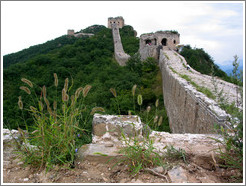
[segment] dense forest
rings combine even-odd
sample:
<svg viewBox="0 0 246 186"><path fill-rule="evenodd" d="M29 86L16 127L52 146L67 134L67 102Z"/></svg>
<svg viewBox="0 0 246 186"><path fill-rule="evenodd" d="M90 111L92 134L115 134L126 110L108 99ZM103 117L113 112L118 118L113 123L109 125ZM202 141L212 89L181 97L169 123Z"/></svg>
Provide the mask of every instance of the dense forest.
<svg viewBox="0 0 246 186"><path fill-rule="evenodd" d="M90 91L84 102L86 109L82 111L88 116L86 122L81 122L90 134L92 117L90 114L91 109L97 107L102 107L106 114L128 114L129 112L140 115L143 121L149 124L153 129L163 131L170 131L168 123L168 118L163 103L161 74L156 60L152 58L141 61L138 53L139 43L139 38L134 36L134 29L130 26L124 26L120 31L122 42L125 52L132 55L126 66L122 67L118 65L113 56L114 48L111 30L101 25L94 25L80 31L86 33L92 33L96 35L89 37L84 37L78 38L70 36L62 36L42 44L31 47L22 51L4 56L3 61L4 65L3 78L3 114L4 127L13 128L29 126L33 126L33 117L28 113L30 106L34 106L33 100L35 100L42 96L42 88L44 84L47 89L47 97L50 103L54 103L58 96L57 104L62 103L62 91L65 79L69 77L69 94L73 95L78 88L88 85L92 86ZM214 63L210 56L202 49L193 49L189 46L185 46L181 53L186 59L191 66L202 73L211 74L213 68L216 75L224 79L228 79L225 73L218 68ZM31 81L34 85L31 91L31 96L19 88L26 85L20 79L25 78ZM25 109L21 111L18 107L18 98L20 95ZM59 83L57 87L54 86L54 72L58 77ZM140 94L143 100L139 105L137 98ZM133 85L137 85L135 92L133 96ZM159 122L156 121L155 117L159 117Z"/></svg>

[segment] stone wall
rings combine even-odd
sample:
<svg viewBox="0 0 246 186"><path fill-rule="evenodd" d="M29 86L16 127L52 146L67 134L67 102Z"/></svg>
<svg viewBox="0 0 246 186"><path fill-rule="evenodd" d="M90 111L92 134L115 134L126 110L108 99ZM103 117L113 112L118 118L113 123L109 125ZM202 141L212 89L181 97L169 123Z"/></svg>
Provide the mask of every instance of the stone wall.
<svg viewBox="0 0 246 186"><path fill-rule="evenodd" d="M119 65L123 66L127 63L126 62L130 57L130 55L126 54L124 51L121 41L120 33L119 32L119 28L117 24L112 24L112 31L114 43L114 53L116 61L120 64Z"/></svg>
<svg viewBox="0 0 246 186"><path fill-rule="evenodd" d="M170 50L164 53L161 49L159 63L162 75L164 103L169 119L169 123L172 133L195 133L199 134L204 133L214 133L214 124L222 125L226 127L227 125L226 120L228 116L225 112L219 108L216 102L208 98L203 94L199 92L189 83L184 79L180 77L169 68L168 63L173 63L171 54L175 52ZM167 55L169 56L167 59Z"/></svg>

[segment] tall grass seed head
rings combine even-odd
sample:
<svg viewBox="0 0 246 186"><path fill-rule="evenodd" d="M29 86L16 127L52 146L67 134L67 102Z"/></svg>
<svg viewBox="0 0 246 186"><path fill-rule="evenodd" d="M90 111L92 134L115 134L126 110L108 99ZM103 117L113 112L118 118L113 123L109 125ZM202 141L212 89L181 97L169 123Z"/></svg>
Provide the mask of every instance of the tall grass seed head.
<svg viewBox="0 0 246 186"><path fill-rule="evenodd" d="M43 97L46 98L46 89L45 84L42 88Z"/></svg>
<svg viewBox="0 0 246 186"><path fill-rule="evenodd" d="M83 90L83 97L86 97L92 86L90 85L86 85L84 89Z"/></svg>
<svg viewBox="0 0 246 186"><path fill-rule="evenodd" d="M135 93L137 85L135 84L132 88L132 95L135 96Z"/></svg>
<svg viewBox="0 0 246 186"><path fill-rule="evenodd" d="M21 96L19 96L18 105L21 111L23 108L23 103L21 99Z"/></svg>
<svg viewBox="0 0 246 186"><path fill-rule="evenodd" d="M62 100L65 102L69 100L69 97L67 93L66 92L65 88L63 88L62 93Z"/></svg>
<svg viewBox="0 0 246 186"><path fill-rule="evenodd" d="M65 80L64 87L66 93L68 89L68 83L69 79L67 77Z"/></svg>
<svg viewBox="0 0 246 186"><path fill-rule="evenodd" d="M30 89L24 86L21 86L20 89L25 91L26 93L30 95L31 93Z"/></svg>
<svg viewBox="0 0 246 186"><path fill-rule="evenodd" d="M21 78L21 81L27 84L32 88L33 88L33 85L31 81L25 78Z"/></svg>
<svg viewBox="0 0 246 186"><path fill-rule="evenodd" d="M39 110L42 111L43 111L43 104L40 100L38 103L39 103Z"/></svg>
<svg viewBox="0 0 246 186"><path fill-rule="evenodd" d="M140 93L137 98L137 101L138 105L142 105L143 99L142 100L142 95Z"/></svg>
<svg viewBox="0 0 246 186"><path fill-rule="evenodd" d="M156 123L158 120L158 116L156 115L154 119L154 123Z"/></svg>
<svg viewBox="0 0 246 186"><path fill-rule="evenodd" d="M53 103L53 109L56 110L57 108L57 102L55 100Z"/></svg>
<svg viewBox="0 0 246 186"><path fill-rule="evenodd" d="M115 89L114 88L110 88L110 90L114 97L117 97L117 94Z"/></svg>
<svg viewBox="0 0 246 186"><path fill-rule="evenodd" d="M148 114L150 112L151 108L149 105L146 110Z"/></svg>
<svg viewBox="0 0 246 186"><path fill-rule="evenodd" d="M58 78L56 73L54 73L54 84L57 88L58 84Z"/></svg>
<svg viewBox="0 0 246 186"><path fill-rule="evenodd" d="M47 98L45 97L44 96L44 100L48 108L50 105L50 104Z"/></svg>
<svg viewBox="0 0 246 186"><path fill-rule="evenodd" d="M71 97L71 106L74 106L75 102L75 96L73 94Z"/></svg>
<svg viewBox="0 0 246 186"><path fill-rule="evenodd" d="M157 99L155 103L156 109L159 105L159 99Z"/></svg>
<svg viewBox="0 0 246 186"><path fill-rule="evenodd" d="M161 115L158 122L158 126L160 126L162 124L163 118Z"/></svg>
<svg viewBox="0 0 246 186"><path fill-rule="evenodd" d="M105 110L101 107L94 107L91 112L90 115L92 115L96 112L100 111L101 112L105 112Z"/></svg>
<svg viewBox="0 0 246 186"><path fill-rule="evenodd" d="M80 94L83 90L83 87L80 87L76 90L75 95L75 99L78 99L80 95Z"/></svg>
<svg viewBox="0 0 246 186"><path fill-rule="evenodd" d="M30 110L35 113L36 111L37 113L37 109L35 107L31 106L30 105Z"/></svg>

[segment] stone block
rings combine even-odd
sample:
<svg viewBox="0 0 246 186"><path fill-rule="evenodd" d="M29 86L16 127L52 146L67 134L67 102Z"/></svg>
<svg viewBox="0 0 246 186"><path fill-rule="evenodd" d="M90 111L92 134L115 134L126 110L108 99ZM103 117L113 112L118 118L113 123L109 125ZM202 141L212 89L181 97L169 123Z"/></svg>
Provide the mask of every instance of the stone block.
<svg viewBox="0 0 246 186"><path fill-rule="evenodd" d="M96 136L102 136L106 134L107 132L111 135L113 136L118 135L117 137L121 137L121 133L123 132L126 136L129 136L142 135L142 132L143 126L139 117L134 115L107 115L95 114L93 118L92 127L93 125L93 134Z"/></svg>

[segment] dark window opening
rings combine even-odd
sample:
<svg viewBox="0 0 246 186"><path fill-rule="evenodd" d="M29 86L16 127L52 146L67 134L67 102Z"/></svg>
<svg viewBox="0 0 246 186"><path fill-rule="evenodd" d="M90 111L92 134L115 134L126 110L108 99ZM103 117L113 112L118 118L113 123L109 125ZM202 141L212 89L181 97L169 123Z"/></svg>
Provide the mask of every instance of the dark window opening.
<svg viewBox="0 0 246 186"><path fill-rule="evenodd" d="M163 38L161 42L163 46L167 46L167 39L165 38Z"/></svg>
<svg viewBox="0 0 246 186"><path fill-rule="evenodd" d="M157 45L157 39L155 37L154 42L154 44Z"/></svg>
<svg viewBox="0 0 246 186"><path fill-rule="evenodd" d="M176 44L176 40L174 40L173 43Z"/></svg>
<svg viewBox="0 0 246 186"><path fill-rule="evenodd" d="M151 45L151 40L146 40L146 44Z"/></svg>
<svg viewBox="0 0 246 186"><path fill-rule="evenodd" d="M114 21L114 23L115 23L115 22Z"/></svg>

